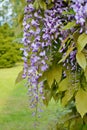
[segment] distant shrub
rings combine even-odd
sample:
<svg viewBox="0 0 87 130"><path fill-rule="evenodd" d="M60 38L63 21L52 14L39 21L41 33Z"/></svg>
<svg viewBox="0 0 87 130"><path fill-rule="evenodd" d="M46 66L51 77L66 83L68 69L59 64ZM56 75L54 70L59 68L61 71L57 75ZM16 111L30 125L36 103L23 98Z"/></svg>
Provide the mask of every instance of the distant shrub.
<svg viewBox="0 0 87 130"><path fill-rule="evenodd" d="M0 27L0 68L11 67L15 65L15 63L21 61L22 51L20 51L20 49L22 46L23 45L19 43L15 43L14 40L15 39L14 34L11 28L6 24Z"/></svg>

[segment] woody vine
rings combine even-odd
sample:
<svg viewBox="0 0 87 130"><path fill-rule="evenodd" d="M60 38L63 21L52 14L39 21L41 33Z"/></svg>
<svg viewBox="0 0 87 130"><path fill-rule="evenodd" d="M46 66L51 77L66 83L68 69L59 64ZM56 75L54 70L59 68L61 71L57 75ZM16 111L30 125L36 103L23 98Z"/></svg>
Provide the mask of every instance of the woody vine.
<svg viewBox="0 0 87 130"><path fill-rule="evenodd" d="M85 0L31 0L27 0L26 2L26 6L24 12L24 17L23 21L24 31L23 39L24 47L24 55L23 59L24 61L23 78L27 78L27 83L29 87L30 105L31 108L35 108L36 110L35 115L39 110L40 112L40 107L42 104L42 100L45 105L48 105L52 97L56 101L61 100L62 105L66 107L70 105L73 101L74 106L71 106L72 111L70 114L71 117L81 118L83 121L85 116L86 119L87 107L87 101L86 103L87 95L87 1Z"/></svg>

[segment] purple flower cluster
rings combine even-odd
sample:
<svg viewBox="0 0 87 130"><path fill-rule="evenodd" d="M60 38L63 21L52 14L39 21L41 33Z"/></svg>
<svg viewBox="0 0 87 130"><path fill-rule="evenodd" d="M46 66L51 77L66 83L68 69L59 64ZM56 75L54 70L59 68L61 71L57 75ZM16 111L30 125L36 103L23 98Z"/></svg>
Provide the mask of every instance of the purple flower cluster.
<svg viewBox="0 0 87 130"><path fill-rule="evenodd" d="M83 25L84 27L86 22L87 16L87 0L72 0L73 3L71 3L71 7L72 7L75 13L75 15L76 23L81 25L82 27L80 31L81 32L82 32L84 28ZM87 33L87 30L85 30L86 31Z"/></svg>
<svg viewBox="0 0 87 130"><path fill-rule="evenodd" d="M61 32L62 34L61 29L63 25L63 21L65 20L63 16L62 18L62 12L67 10L67 8L64 3L63 0L55 0L54 6L50 9L47 9L44 14L44 26L45 26L42 31L43 31L44 35L43 33L43 40L45 40L47 44L52 45L52 40L56 40L60 34Z"/></svg>
<svg viewBox="0 0 87 130"><path fill-rule="evenodd" d="M42 33L41 26L43 26L41 12L39 9L37 12L33 6L33 2L30 1L32 0L27 0L27 5L24 12L25 13L23 22L24 30L24 36L23 40L24 46L24 58L23 56L24 64L24 71L23 78L28 78L29 92L29 94L31 97L30 103L31 107L36 107L39 102L40 98L43 99L43 82L40 82L38 81L44 70L45 71L48 67L47 63L46 65L46 60L48 60L46 53L44 49L45 44L43 40L42 39Z"/></svg>

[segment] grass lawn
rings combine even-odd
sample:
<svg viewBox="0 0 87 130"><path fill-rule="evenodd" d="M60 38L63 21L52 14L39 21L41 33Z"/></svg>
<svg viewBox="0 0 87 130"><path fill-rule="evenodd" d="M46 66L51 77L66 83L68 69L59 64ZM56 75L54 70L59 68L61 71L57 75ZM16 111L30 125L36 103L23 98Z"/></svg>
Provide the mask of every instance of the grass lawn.
<svg viewBox="0 0 87 130"><path fill-rule="evenodd" d="M28 91L26 87L24 87L25 81L20 82L19 84L15 85L15 80L17 76L18 73L22 70L22 66L20 65L15 67L7 69L0 69L0 130L36 130L36 129L33 124L35 121L35 117L32 117L32 111L33 110L29 109L28 99L29 100L27 93ZM53 114L57 107L55 103L52 101L49 106L48 108L44 108L44 112L42 113L41 114L41 118L39 120L39 125L37 129L38 130L47 130L47 125L48 123L52 118L54 114Z"/></svg>

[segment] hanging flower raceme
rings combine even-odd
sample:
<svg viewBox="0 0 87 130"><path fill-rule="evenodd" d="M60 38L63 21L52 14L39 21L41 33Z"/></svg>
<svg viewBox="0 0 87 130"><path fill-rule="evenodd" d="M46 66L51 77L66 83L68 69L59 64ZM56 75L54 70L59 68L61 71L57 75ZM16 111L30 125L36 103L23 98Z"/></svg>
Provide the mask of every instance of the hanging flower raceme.
<svg viewBox="0 0 87 130"><path fill-rule="evenodd" d="M30 106L34 108L41 103L40 100L44 98L43 95L43 82L40 82L39 84L39 79L42 75L43 71L45 71L48 67L47 63L46 65L46 60L48 60L48 59L45 53L46 53L44 49L44 42L42 40L41 27L43 22L41 21L43 20L41 14L41 10L36 11L34 7L33 6L33 1L27 0L27 6L25 8L23 24L24 28L24 36L23 40L24 46L24 58L23 56L24 62L24 72L23 76L24 78L26 77L28 78L29 92L30 97L31 95Z"/></svg>

